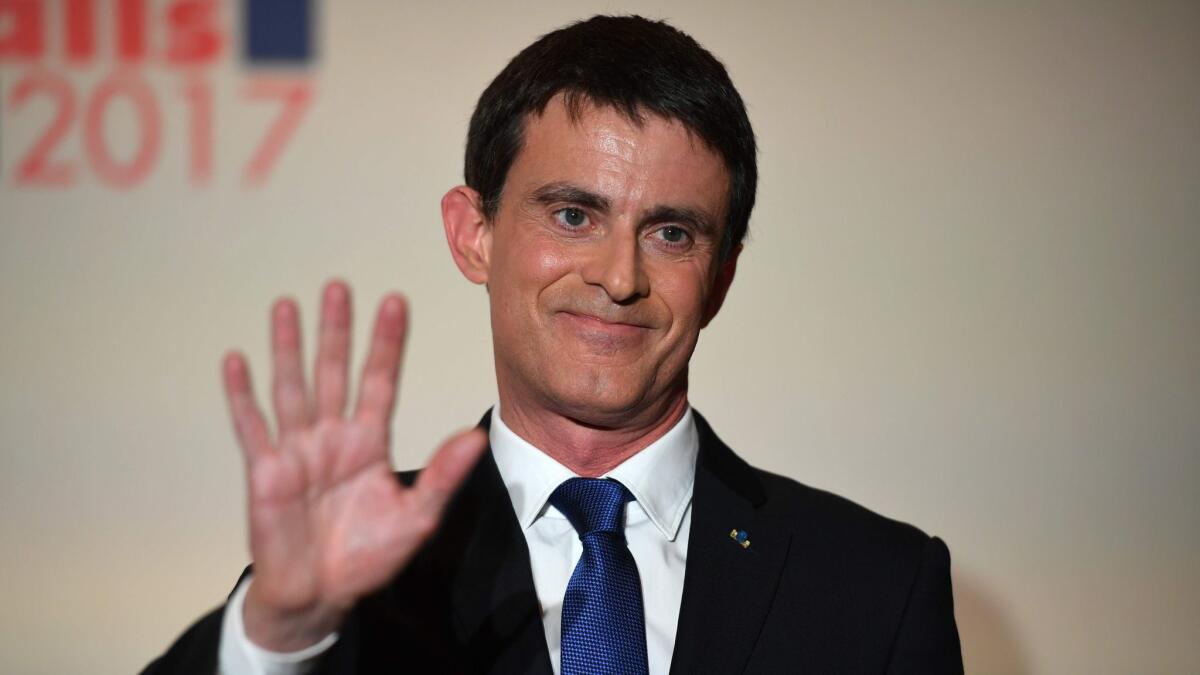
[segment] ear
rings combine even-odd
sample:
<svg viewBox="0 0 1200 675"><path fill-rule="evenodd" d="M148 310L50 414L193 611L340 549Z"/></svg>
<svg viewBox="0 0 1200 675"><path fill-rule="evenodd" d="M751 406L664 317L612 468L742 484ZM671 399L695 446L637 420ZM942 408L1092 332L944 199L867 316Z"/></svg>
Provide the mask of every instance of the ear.
<svg viewBox="0 0 1200 675"><path fill-rule="evenodd" d="M740 243L732 250L727 258L720 264L714 284L706 305L704 316L701 327L706 327L716 316L722 305L735 276L737 261L743 247Z"/></svg>
<svg viewBox="0 0 1200 675"><path fill-rule="evenodd" d="M474 284L487 284L490 268L490 256L492 237L491 227L484 214L481 195L469 186L458 186L448 191L440 203L446 237L453 259L464 276Z"/></svg>

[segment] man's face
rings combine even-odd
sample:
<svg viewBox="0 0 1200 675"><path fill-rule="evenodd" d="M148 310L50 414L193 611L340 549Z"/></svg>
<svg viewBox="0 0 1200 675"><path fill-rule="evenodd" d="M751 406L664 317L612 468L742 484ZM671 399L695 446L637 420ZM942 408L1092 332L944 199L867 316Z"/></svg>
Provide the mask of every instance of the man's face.
<svg viewBox="0 0 1200 675"><path fill-rule="evenodd" d="M572 120L560 99L554 99L541 116L533 115L527 120L523 146L510 169L491 229L487 279L499 386L509 395L591 424L610 426L670 404L685 394L687 366L701 329L716 314L732 276L736 251L724 265L717 260L728 200L729 174L721 158L677 122L646 115L640 128L614 109L587 105L580 119Z"/></svg>

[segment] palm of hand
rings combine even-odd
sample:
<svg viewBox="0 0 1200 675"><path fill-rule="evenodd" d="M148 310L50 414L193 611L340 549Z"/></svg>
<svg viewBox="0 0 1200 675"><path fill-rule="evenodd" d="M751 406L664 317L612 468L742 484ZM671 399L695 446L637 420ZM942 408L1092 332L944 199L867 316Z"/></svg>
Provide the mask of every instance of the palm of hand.
<svg viewBox="0 0 1200 675"><path fill-rule="evenodd" d="M250 487L252 552L259 581L272 586L261 589L286 606L301 608L320 600L346 608L354 599L382 584L416 547L416 534L405 517L412 508L411 499L397 482L386 459L386 438L376 430L363 430L349 426L320 425L306 433L285 439L278 456L266 458L252 473Z"/></svg>

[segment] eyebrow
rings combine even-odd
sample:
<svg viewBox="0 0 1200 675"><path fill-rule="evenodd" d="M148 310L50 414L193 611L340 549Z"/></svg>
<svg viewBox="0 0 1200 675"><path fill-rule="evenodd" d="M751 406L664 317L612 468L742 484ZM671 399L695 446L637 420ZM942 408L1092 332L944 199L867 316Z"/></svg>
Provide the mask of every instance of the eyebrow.
<svg viewBox="0 0 1200 675"><path fill-rule="evenodd" d="M555 182L540 187L532 194L532 200L540 204L546 205L564 202L572 203L598 211L607 211L610 207L610 202L606 197L569 183L561 182Z"/></svg>
<svg viewBox="0 0 1200 675"><path fill-rule="evenodd" d="M607 212L612 204L607 197L568 182L555 182L544 185L533 192L531 200L539 204L548 205L559 203L571 203L600 212ZM716 231L716 224L711 216L703 211L691 208L662 205L656 205L640 216L639 221L643 224L653 224L675 222L689 225L702 235L713 236Z"/></svg>

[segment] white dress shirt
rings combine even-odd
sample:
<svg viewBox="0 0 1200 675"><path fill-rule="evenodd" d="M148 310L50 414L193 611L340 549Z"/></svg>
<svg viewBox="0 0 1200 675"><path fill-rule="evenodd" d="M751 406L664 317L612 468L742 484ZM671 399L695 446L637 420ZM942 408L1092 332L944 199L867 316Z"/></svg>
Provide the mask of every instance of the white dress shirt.
<svg viewBox="0 0 1200 675"><path fill-rule="evenodd" d="M663 436L603 476L620 481L636 498L625 507L625 535L641 579L650 675L665 675L669 672L680 608L686 563L698 437L690 407L678 422ZM582 553L582 544L568 520L547 501L559 484L577 475L526 441L504 424L497 404L493 412L489 436L492 452L528 546L535 590L538 597L553 671L560 672L562 606L567 584ZM260 649L246 637L242 620L242 609L250 578L239 585L226 608L219 655L220 672L229 675L301 675L311 670L317 658L337 641L336 633L300 652L280 653Z"/></svg>

